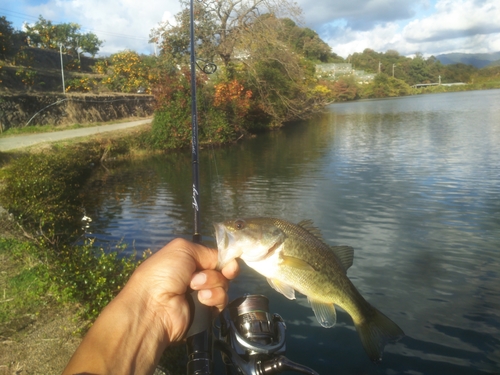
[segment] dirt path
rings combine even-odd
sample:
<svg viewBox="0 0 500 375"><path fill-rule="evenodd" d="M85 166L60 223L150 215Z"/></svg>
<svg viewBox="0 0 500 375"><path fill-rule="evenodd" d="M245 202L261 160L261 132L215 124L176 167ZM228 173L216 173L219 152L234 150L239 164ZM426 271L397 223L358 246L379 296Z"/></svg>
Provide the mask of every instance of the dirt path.
<svg viewBox="0 0 500 375"><path fill-rule="evenodd" d="M129 122L106 125L77 129L68 130L46 133L41 133L10 137L0 138L0 151L7 151L31 146L39 143L59 141L64 139L75 138L113 131L129 128L149 123L153 120L149 118Z"/></svg>

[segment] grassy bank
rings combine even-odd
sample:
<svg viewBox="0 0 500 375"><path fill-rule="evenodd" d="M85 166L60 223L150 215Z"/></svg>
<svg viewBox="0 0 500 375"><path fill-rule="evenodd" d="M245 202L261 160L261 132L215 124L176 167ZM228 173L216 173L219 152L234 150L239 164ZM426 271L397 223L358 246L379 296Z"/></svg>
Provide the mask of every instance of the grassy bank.
<svg viewBox="0 0 500 375"><path fill-rule="evenodd" d="M38 253L31 242L12 237L11 222L0 219L1 234L0 245L0 374L53 374L60 373L71 355L77 347L79 340L73 333L85 326L85 322L78 318L78 304L68 298L51 278L47 264L38 257ZM9 234L4 230L11 230Z"/></svg>
<svg viewBox="0 0 500 375"><path fill-rule="evenodd" d="M0 213L0 346L0 374L22 373L33 374L60 373L79 343L82 335L96 318L101 310L121 289L140 262L141 258L122 256L123 247L105 249L95 246L91 240L75 246L75 240L81 239L81 208L85 199L84 184L96 168L106 168L106 163L110 160L141 157L152 152L145 144L150 133L150 126L103 134L82 140L70 140L23 151L0 153L0 207L4 207L9 213ZM162 363L173 374L184 374L186 366L185 347L171 347L164 355Z"/></svg>
<svg viewBox="0 0 500 375"><path fill-rule="evenodd" d="M59 373L78 344L80 336L98 315L100 311L119 291L138 264L135 258L120 257L120 249L105 249L94 246L91 241L80 245L73 245L81 234L81 221L84 196L82 188L94 169L99 168L110 158L125 158L142 150L142 136L148 131L132 129L125 133L94 136L82 142L69 141L26 151L1 153L0 186L0 205L10 214L1 213L0 230L0 343L2 347L0 358L0 373Z"/></svg>

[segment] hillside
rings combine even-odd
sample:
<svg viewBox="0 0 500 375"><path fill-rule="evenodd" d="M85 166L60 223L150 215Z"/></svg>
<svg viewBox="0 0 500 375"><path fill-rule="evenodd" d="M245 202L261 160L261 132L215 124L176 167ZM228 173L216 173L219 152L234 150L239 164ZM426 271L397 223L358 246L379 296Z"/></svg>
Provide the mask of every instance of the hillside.
<svg viewBox="0 0 500 375"><path fill-rule="evenodd" d="M443 54L435 56L442 64L447 65L453 64L460 63L473 66L479 69L483 68L490 65L496 65L500 64L500 52L493 53L481 53L475 54L457 53L453 53Z"/></svg>
<svg viewBox="0 0 500 375"><path fill-rule="evenodd" d="M16 46L6 60L0 61L0 92L7 93L46 92L62 93L61 56L58 51L54 50L34 48L25 46ZM65 81L84 76L100 78L100 76L93 73L91 68L97 60L81 55L79 60L67 54L63 54L62 58L64 66L64 71Z"/></svg>

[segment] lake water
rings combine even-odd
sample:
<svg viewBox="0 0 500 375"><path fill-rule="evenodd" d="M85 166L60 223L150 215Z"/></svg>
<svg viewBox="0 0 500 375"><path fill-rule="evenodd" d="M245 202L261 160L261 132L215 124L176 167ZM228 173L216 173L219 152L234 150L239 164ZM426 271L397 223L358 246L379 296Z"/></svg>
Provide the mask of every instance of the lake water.
<svg viewBox="0 0 500 375"><path fill-rule="evenodd" d="M290 301L270 288L265 279L246 267L230 289L231 299L248 292L265 294L271 299L271 311L280 314L287 323L287 357L311 367L321 374L500 374L500 89L334 104L314 119L220 149L206 147L201 151L200 162L202 232L206 241L213 241L212 222L236 217L273 216L296 222L311 218L321 230L326 242L333 245L346 244L355 248L355 260L347 274L363 296L397 323L407 334L400 342L386 347L382 364L374 365L367 359L349 315L339 312L337 325L329 330L319 326L305 298ZM86 209L93 221L88 231L102 243L113 244L119 241L128 244L128 249L157 249L176 236L191 238L191 156L187 151L108 167L98 172L90 186L92 190Z"/></svg>

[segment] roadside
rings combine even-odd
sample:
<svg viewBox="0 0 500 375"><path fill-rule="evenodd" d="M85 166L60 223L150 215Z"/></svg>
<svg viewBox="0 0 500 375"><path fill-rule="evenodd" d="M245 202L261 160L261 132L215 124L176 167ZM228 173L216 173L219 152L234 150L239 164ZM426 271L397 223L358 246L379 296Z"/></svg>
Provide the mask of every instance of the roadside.
<svg viewBox="0 0 500 375"><path fill-rule="evenodd" d="M146 124L151 122L153 118L148 118L135 121L90 127L52 132L48 133L40 133L18 136L0 138L0 151L7 151L32 146L41 143L58 141L67 139L76 138L114 131L124 129L130 128Z"/></svg>

